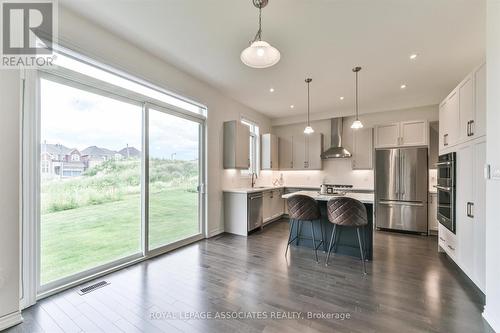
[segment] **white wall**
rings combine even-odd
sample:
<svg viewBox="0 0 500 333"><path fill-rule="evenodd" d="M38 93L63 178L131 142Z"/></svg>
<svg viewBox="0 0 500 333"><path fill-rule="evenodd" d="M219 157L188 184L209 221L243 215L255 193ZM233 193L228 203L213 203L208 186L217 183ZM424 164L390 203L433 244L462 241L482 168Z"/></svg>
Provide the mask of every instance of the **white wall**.
<svg viewBox="0 0 500 333"><path fill-rule="evenodd" d="M500 0L488 0L487 5L487 120L487 163L494 167L500 167L500 149L498 144L500 141L500 99ZM484 315L492 327L498 332L500 332L500 267L499 263L500 253L500 243L498 239L500 232L500 221L498 217L498 199L500 196L500 181L496 180L487 180L486 207L486 305Z"/></svg>
<svg viewBox="0 0 500 333"><path fill-rule="evenodd" d="M352 184L356 187L374 189L373 170L351 170L351 159L332 159L323 162L323 170L319 171L283 171L284 179L286 185L297 185L318 186L322 183ZM379 124L389 123L408 120L422 120L435 121L439 118L437 105L407 109L381 112L363 115L359 118L363 123L365 127L373 127ZM272 127L272 132L278 136L303 135L303 131L305 126L305 119L296 124L296 118L281 118L279 119L273 119L273 124L281 124ZM323 133L324 137L324 148L327 149L330 145L330 134L331 132L330 119L312 121L311 125L317 133ZM350 127L353 120L353 116L344 118L342 145L352 152L353 131Z"/></svg>
<svg viewBox="0 0 500 333"><path fill-rule="evenodd" d="M15 324L20 318L19 314L20 258L19 254L20 242L20 202L19 198L20 192L20 115L19 111L20 91L20 78L18 70L0 70L0 140L2 144L0 170L0 215L0 330L11 324Z"/></svg>
<svg viewBox="0 0 500 333"><path fill-rule="evenodd" d="M223 121L239 119L242 115L258 123L263 133L269 131L270 125L270 120L261 114L225 96L209 85L187 74L116 36L64 8L60 8L59 15L59 35L63 43L70 43L70 47L95 59L153 83L157 85L208 106L207 137L207 154L208 174L207 178L208 194L208 231L210 235L223 231L222 200L222 187L231 185L234 176L238 185L248 186L250 182L248 177L241 178L238 173L223 171L222 160Z"/></svg>
<svg viewBox="0 0 500 333"><path fill-rule="evenodd" d="M59 11L59 36L63 45L90 57L205 105L208 107L207 133L207 143L208 234L213 235L223 231L222 200L222 185L231 185L233 179L241 186L248 186L250 182L248 177L242 177L238 174L224 171L222 167L222 159L223 121L239 119L243 116L256 122L264 133L270 131L270 120L261 114L227 97L211 86L179 70L174 67L110 33L60 6ZM21 317L3 315L19 312L20 254L19 248L20 212L20 199L19 195L21 166L20 161L20 85L19 72L11 70L0 70L1 95L0 102L0 142L2 142L0 170L1 177L0 186L0 331L3 324L12 324Z"/></svg>

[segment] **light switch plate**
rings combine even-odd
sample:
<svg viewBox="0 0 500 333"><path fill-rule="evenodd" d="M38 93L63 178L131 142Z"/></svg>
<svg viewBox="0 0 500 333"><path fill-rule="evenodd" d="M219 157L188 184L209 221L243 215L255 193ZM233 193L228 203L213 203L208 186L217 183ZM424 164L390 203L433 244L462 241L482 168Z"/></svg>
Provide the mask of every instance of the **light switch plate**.
<svg viewBox="0 0 500 333"><path fill-rule="evenodd" d="M492 180L500 180L500 166L498 165L492 165L490 171L490 175Z"/></svg>

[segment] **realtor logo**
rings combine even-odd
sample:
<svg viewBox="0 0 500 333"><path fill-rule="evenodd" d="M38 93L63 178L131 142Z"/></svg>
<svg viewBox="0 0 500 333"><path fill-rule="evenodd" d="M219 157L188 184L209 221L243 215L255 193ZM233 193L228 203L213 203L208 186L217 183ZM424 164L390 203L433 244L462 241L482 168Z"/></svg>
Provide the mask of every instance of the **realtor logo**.
<svg viewBox="0 0 500 333"><path fill-rule="evenodd" d="M53 55L53 45L55 41L56 25L55 26L56 12L56 3L52 0L33 0L27 1L5 0L1 0L1 16L2 20L1 29L1 36L2 58L1 67L5 68L30 67L40 67L52 65Z"/></svg>

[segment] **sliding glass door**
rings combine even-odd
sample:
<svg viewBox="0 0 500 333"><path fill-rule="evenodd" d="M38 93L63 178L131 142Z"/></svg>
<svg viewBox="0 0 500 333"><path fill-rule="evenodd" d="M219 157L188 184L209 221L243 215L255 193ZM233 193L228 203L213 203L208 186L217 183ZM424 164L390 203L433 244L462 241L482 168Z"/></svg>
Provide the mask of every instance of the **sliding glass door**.
<svg viewBox="0 0 500 333"><path fill-rule="evenodd" d="M38 175L33 179L39 179L35 201L39 208L36 220L39 244L37 256L38 292L44 292L105 271L123 264L157 255L182 244L202 238L203 198L201 191L203 180L204 119L182 113L177 109L137 100L137 93L127 97L127 90L120 94L64 77L42 72L37 80L39 99L39 113L32 126L38 130L36 159L28 155Z"/></svg>
<svg viewBox="0 0 500 333"><path fill-rule="evenodd" d="M149 229L149 249L155 249L195 235L200 234L200 196L198 192L200 181L200 140L201 126L200 122L172 115L168 110L154 109L149 109Z"/></svg>
<svg viewBox="0 0 500 333"><path fill-rule="evenodd" d="M141 252L141 179L142 109L140 105L93 93L63 81L40 79L41 133L40 162L40 284L46 284Z"/></svg>

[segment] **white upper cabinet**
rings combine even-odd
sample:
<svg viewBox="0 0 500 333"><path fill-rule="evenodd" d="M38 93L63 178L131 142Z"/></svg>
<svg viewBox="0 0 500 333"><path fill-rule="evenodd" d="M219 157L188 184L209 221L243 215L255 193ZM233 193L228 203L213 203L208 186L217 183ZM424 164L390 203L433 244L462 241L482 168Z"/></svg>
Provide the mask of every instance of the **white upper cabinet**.
<svg viewBox="0 0 500 333"><path fill-rule="evenodd" d="M250 166L249 152L250 140L250 134L249 127L244 125L239 121L228 121L224 122L223 133L223 165L224 169L248 169Z"/></svg>
<svg viewBox="0 0 500 333"><path fill-rule="evenodd" d="M263 134L261 140L261 168L264 170L278 170L279 166L279 161L278 163L279 156L278 152L279 148L278 139L275 135L271 134Z"/></svg>
<svg viewBox="0 0 500 333"><path fill-rule="evenodd" d="M486 133L486 65L484 64L477 68L460 83L440 105L440 111L439 115L440 125L440 151L445 150L453 146L484 136Z"/></svg>
<svg viewBox="0 0 500 333"><path fill-rule="evenodd" d="M459 133L459 111L458 107L459 103L458 98L458 89L456 89L440 104L439 115L439 147L440 151L454 145L458 142Z"/></svg>
<svg viewBox="0 0 500 333"><path fill-rule="evenodd" d="M293 161L293 169L302 170L302 169L306 169L307 162L306 151L306 140L305 135L303 136L294 136L293 139L292 149Z"/></svg>
<svg viewBox="0 0 500 333"><path fill-rule="evenodd" d="M279 146L278 152L279 158L279 169L282 170L288 170L293 169L293 138L292 136L289 136L285 137L279 137L278 142L279 142L278 146Z"/></svg>
<svg viewBox="0 0 500 333"><path fill-rule="evenodd" d="M428 139L429 135L428 130L428 122L424 120L419 120L415 121L407 121L389 124L379 125L375 127L375 147L378 148L404 147L411 146L423 146L428 145Z"/></svg>
<svg viewBox="0 0 500 333"><path fill-rule="evenodd" d="M399 123L389 124L379 125L375 127L375 142L376 148L386 148L395 147L399 145L400 137L400 128Z"/></svg>
<svg viewBox="0 0 500 333"><path fill-rule="evenodd" d="M467 141L471 134L471 129L473 125L474 121L475 108L474 101L474 95L473 76L469 75L458 87L459 105L459 121L460 125L459 132L459 137L458 141L461 142Z"/></svg>
<svg viewBox="0 0 500 333"><path fill-rule="evenodd" d="M472 137L481 137L486 135L486 64L482 64L474 73L474 86L475 96L474 95L475 117L473 125L472 123L471 131Z"/></svg>
<svg viewBox="0 0 500 333"><path fill-rule="evenodd" d="M428 134L429 125L427 121L406 121L400 123L400 146L421 146L428 145L428 141L429 133Z"/></svg>
<svg viewBox="0 0 500 333"><path fill-rule="evenodd" d="M323 151L323 135L320 133L315 133L308 135L298 135L293 137L292 142L292 150L293 168L291 169L298 170L322 170L322 165L321 154Z"/></svg>
<svg viewBox="0 0 500 333"><path fill-rule="evenodd" d="M310 170L322 170L322 163L321 154L323 151L323 135L320 133L314 133L307 136L306 138L307 146L306 144L307 154L307 161L305 169Z"/></svg>
<svg viewBox="0 0 500 333"><path fill-rule="evenodd" d="M352 169L373 169L373 128L363 128L361 129L353 130L353 147L351 163L352 163Z"/></svg>

